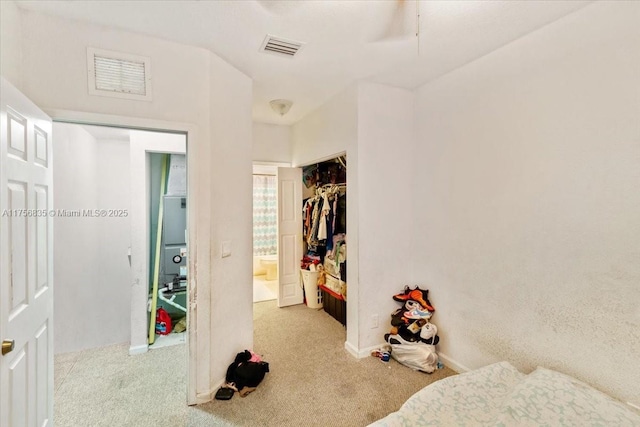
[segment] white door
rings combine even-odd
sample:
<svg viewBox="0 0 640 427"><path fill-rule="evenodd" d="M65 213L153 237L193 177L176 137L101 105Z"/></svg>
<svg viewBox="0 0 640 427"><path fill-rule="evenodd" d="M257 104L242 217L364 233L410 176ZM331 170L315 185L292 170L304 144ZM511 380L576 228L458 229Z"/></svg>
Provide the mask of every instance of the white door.
<svg viewBox="0 0 640 427"><path fill-rule="evenodd" d="M278 191L277 195L278 203L278 271L279 281L278 306L282 307L303 303L303 295L300 278L300 263L302 256L302 168L278 168Z"/></svg>
<svg viewBox="0 0 640 427"><path fill-rule="evenodd" d="M0 358L0 426L14 427L33 426L51 426L53 422L53 356L52 239L52 180L51 146L52 128L51 119L7 81L1 77L0 158L0 337L3 341L3 354Z"/></svg>

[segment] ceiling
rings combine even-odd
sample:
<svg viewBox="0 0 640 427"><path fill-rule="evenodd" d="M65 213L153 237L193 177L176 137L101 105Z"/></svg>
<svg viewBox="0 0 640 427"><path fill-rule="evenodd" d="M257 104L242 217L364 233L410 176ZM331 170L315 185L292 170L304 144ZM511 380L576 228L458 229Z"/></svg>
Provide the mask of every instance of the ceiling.
<svg viewBox="0 0 640 427"><path fill-rule="evenodd" d="M549 1L497 0L321 0L276 1L262 0L212 1L115 1L17 1L21 8L118 28L209 49L253 79L253 119L258 122L281 124L293 124L354 82L361 79L411 89L418 87L589 4L590 0ZM305 43L303 48L293 59L260 52L259 48L268 34ZM271 110L268 102L273 99L289 99L293 101L292 109L283 117ZM419 37L415 34L419 25Z"/></svg>

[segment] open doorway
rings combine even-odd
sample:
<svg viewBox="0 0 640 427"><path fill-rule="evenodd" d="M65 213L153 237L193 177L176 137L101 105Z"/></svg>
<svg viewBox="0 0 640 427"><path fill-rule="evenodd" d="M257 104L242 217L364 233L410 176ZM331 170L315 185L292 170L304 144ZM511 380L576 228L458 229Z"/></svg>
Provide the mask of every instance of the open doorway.
<svg viewBox="0 0 640 427"><path fill-rule="evenodd" d="M279 291L279 275L278 266L279 262L278 241L278 167L289 167L287 163L260 163L256 162L253 166L253 285L253 302L277 300Z"/></svg>
<svg viewBox="0 0 640 427"><path fill-rule="evenodd" d="M254 165L253 172L253 303L278 299L278 273L277 269L278 263L277 220L277 167L265 165Z"/></svg>
<svg viewBox="0 0 640 427"><path fill-rule="evenodd" d="M54 172L54 205L58 214L54 220L54 278L56 285L54 300L54 347L56 356L126 343L125 351L130 354L145 352L148 345L133 345L133 331L156 326L155 318L148 309L153 301L171 316L171 331L187 315L186 279L187 227L186 150L186 134L137 130L63 123L55 123L53 151L56 161ZM139 264L145 269L142 300L135 292ZM187 357L174 361L174 369L188 373ZM132 256L132 247L143 247L147 256ZM159 214L161 204L169 206L164 222ZM173 233L169 238L156 230L169 227ZM177 344L186 344L185 333L171 342ZM161 290L170 288L178 292L163 294Z"/></svg>
<svg viewBox="0 0 640 427"><path fill-rule="evenodd" d="M148 159L150 232L149 263L149 306L150 312L149 339L150 349L186 343L187 289L187 218L186 157L184 153L151 152L146 155Z"/></svg>

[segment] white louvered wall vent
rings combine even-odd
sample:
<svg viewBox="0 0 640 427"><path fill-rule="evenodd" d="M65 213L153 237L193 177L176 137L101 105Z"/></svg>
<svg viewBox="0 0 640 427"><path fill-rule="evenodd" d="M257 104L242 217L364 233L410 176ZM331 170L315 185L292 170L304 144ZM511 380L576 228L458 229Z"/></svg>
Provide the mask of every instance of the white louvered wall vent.
<svg viewBox="0 0 640 427"><path fill-rule="evenodd" d="M130 99L151 101L151 73L150 58L93 48L87 48L88 77L88 87L90 95L96 95Z"/></svg>
<svg viewBox="0 0 640 427"><path fill-rule="evenodd" d="M267 35L261 46L260 51L286 57L293 57L301 51L304 46L304 43L285 39L280 37L276 37L271 35Z"/></svg>

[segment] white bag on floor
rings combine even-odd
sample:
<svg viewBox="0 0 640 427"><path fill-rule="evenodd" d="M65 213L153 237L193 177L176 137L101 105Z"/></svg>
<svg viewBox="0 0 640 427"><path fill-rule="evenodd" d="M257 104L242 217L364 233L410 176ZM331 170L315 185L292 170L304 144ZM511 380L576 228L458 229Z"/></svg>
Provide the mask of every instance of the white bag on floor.
<svg viewBox="0 0 640 427"><path fill-rule="evenodd" d="M427 344L420 342L409 344L390 344L392 348L391 355L395 360L404 365L413 369L429 373L434 372L437 368L438 356L434 345Z"/></svg>

